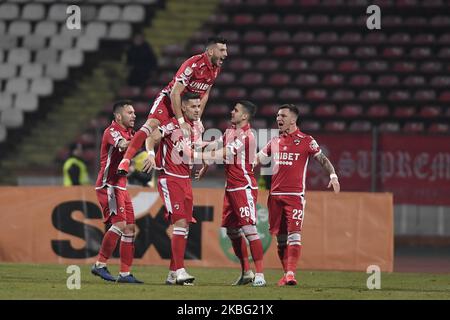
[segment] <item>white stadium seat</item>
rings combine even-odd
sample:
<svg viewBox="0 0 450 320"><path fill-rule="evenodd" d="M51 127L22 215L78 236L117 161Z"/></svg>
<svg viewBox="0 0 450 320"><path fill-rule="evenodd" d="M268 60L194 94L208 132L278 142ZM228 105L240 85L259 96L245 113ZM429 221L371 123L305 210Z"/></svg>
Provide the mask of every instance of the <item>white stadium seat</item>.
<svg viewBox="0 0 450 320"><path fill-rule="evenodd" d="M6 23L4 21L0 21L0 34L6 34Z"/></svg>
<svg viewBox="0 0 450 320"><path fill-rule="evenodd" d="M39 79L34 79L31 84L30 92L41 96L45 96L50 95L53 91L53 80L49 78L37 78Z"/></svg>
<svg viewBox="0 0 450 320"><path fill-rule="evenodd" d="M0 143L6 141L7 135L7 131L5 126L0 124ZM1 109L0 112L1 114Z"/></svg>
<svg viewBox="0 0 450 320"><path fill-rule="evenodd" d="M81 8L82 16L82 21L84 22L88 22L95 21L97 17L97 9L95 6L91 5L83 5L79 8Z"/></svg>
<svg viewBox="0 0 450 320"><path fill-rule="evenodd" d="M56 62L58 58L58 51L55 49L44 49L36 52L36 55L35 62L45 64L52 62Z"/></svg>
<svg viewBox="0 0 450 320"><path fill-rule="evenodd" d="M0 20L16 20L19 16L19 7L17 4L9 3L2 3L4 4L0 4Z"/></svg>
<svg viewBox="0 0 450 320"><path fill-rule="evenodd" d="M83 20L82 19L81 26L82 24L81 29L71 29L67 28L65 24L63 24L63 27L61 27L60 35L69 38L76 38L82 36L84 33L84 27Z"/></svg>
<svg viewBox="0 0 450 320"><path fill-rule="evenodd" d="M8 63L19 65L29 63L31 59L31 54L29 50L24 48L16 48L10 50L8 56Z"/></svg>
<svg viewBox="0 0 450 320"><path fill-rule="evenodd" d="M0 49L0 64L3 63L5 56L5 51Z"/></svg>
<svg viewBox="0 0 450 320"><path fill-rule="evenodd" d="M61 58L61 64L63 64L67 66L78 66L82 65L84 60L84 56L82 51L78 49L69 49L62 51Z"/></svg>
<svg viewBox="0 0 450 320"><path fill-rule="evenodd" d="M46 70L45 74L46 76L55 80L62 80L67 78L68 74L68 67L65 65L59 63L51 62L46 65Z"/></svg>
<svg viewBox="0 0 450 320"><path fill-rule="evenodd" d="M125 40L130 38L131 36L132 31L131 26L129 23L123 22L116 22L111 25L108 37L109 39L120 40Z"/></svg>
<svg viewBox="0 0 450 320"><path fill-rule="evenodd" d="M9 35L1 35L0 33L0 49L9 49L16 48L17 46L18 41L17 37Z"/></svg>
<svg viewBox="0 0 450 320"><path fill-rule="evenodd" d="M145 16L145 11L142 5L127 5L123 10L121 19L122 21L131 22L141 22L144 20Z"/></svg>
<svg viewBox="0 0 450 320"><path fill-rule="evenodd" d="M48 37L53 35L57 33L58 31L58 26L56 22L52 21L42 21L38 23L37 24L34 31L35 34Z"/></svg>
<svg viewBox="0 0 450 320"><path fill-rule="evenodd" d="M40 35L33 34L29 35L28 35L23 38L23 47L28 49L35 50L42 49L44 48L46 44L46 40L44 36Z"/></svg>
<svg viewBox="0 0 450 320"><path fill-rule="evenodd" d="M119 20L121 15L122 11L120 7L115 5L105 5L100 8L98 15L98 20L103 21L111 22Z"/></svg>
<svg viewBox="0 0 450 320"><path fill-rule="evenodd" d="M4 109L0 114L0 124L4 125L7 128L17 128L22 126L24 121L24 118L23 113L21 110L13 108L8 108L10 109Z"/></svg>
<svg viewBox="0 0 450 320"><path fill-rule="evenodd" d="M102 22L89 22L86 28L86 35L96 36L97 37L102 38L106 36L108 29L106 23Z"/></svg>
<svg viewBox="0 0 450 320"><path fill-rule="evenodd" d="M17 73L17 66L13 64L0 64L0 79L7 79L16 77Z"/></svg>
<svg viewBox="0 0 450 320"><path fill-rule="evenodd" d="M50 38L50 48L57 49L62 49L60 50L68 49L72 48L73 40L72 38L67 36L61 35L54 35L54 36Z"/></svg>
<svg viewBox="0 0 450 320"><path fill-rule="evenodd" d="M43 64L34 63L32 64L23 64L21 67L20 77L31 79L43 77Z"/></svg>
<svg viewBox="0 0 450 320"><path fill-rule="evenodd" d="M68 16L66 11L68 6L65 4L53 4L50 8L48 15L48 19L54 21L65 22Z"/></svg>
<svg viewBox="0 0 450 320"><path fill-rule="evenodd" d="M24 6L22 10L22 19L34 21L41 20L45 17L45 9L44 5L36 3L32 3Z"/></svg>
<svg viewBox="0 0 450 320"><path fill-rule="evenodd" d="M6 83L6 90L4 91L11 93L22 93L27 92L29 87L29 83L28 79L24 78L10 78Z"/></svg>
<svg viewBox="0 0 450 320"><path fill-rule="evenodd" d="M36 111L38 108L38 98L36 94L30 93L21 93L16 96L14 107L18 109L23 111L30 112Z"/></svg>
<svg viewBox="0 0 450 320"><path fill-rule="evenodd" d="M0 110L10 108L13 106L13 95L9 93L4 92L0 92Z"/></svg>
<svg viewBox="0 0 450 320"><path fill-rule="evenodd" d="M60 0L34 0L34 2L43 3L56 3Z"/></svg>
<svg viewBox="0 0 450 320"><path fill-rule="evenodd" d="M77 39L76 48L80 49L84 51L95 51L98 49L99 45L99 38L94 36L86 35L85 35Z"/></svg>
<svg viewBox="0 0 450 320"><path fill-rule="evenodd" d="M28 21L14 21L12 22L11 22L8 29L8 33L9 35L18 36L23 36L27 35L31 33L31 23Z"/></svg>

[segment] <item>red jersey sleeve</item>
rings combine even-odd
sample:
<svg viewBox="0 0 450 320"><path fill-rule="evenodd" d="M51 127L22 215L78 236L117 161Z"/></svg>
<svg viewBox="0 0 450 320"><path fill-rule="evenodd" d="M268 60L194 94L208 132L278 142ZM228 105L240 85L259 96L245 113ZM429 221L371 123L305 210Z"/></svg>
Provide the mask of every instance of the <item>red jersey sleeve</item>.
<svg viewBox="0 0 450 320"><path fill-rule="evenodd" d="M321 151L319 144L316 141L312 136L309 136L309 141L310 139L308 146L308 152L309 154L315 156L322 152Z"/></svg>
<svg viewBox="0 0 450 320"><path fill-rule="evenodd" d="M191 58L190 58L183 63L178 70L175 76L175 80L176 82L180 82L186 87L188 86L191 80L192 75L194 74L194 70L197 66L197 65L194 61L196 60Z"/></svg>
<svg viewBox="0 0 450 320"><path fill-rule="evenodd" d="M116 147L120 140L125 139L121 134L120 132L111 127L106 133L105 131L105 137L106 143L107 143Z"/></svg>

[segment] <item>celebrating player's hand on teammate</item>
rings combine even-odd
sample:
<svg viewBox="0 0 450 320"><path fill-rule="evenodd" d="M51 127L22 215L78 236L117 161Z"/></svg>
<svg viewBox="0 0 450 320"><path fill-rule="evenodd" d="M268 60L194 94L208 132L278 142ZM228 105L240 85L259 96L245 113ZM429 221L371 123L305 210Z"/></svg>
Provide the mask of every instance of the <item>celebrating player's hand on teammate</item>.
<svg viewBox="0 0 450 320"><path fill-rule="evenodd" d="M332 186L334 191L336 194L340 192L340 185L337 177L332 177L334 178L331 178L329 183L327 187L328 188L330 188Z"/></svg>
<svg viewBox="0 0 450 320"><path fill-rule="evenodd" d="M142 171L148 173L150 173L152 169L156 166L155 161L155 156L149 154L147 158L144 160L143 169Z"/></svg>
<svg viewBox="0 0 450 320"><path fill-rule="evenodd" d="M201 169L197 170L195 173L195 180L199 180L205 175L207 171L209 166L206 164L204 164Z"/></svg>

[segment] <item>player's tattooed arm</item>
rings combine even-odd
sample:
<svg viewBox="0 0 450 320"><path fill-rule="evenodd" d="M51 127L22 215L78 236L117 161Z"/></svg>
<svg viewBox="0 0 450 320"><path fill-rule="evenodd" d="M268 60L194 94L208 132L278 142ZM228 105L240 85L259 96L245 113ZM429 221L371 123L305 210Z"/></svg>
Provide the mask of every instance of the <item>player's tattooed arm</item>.
<svg viewBox="0 0 450 320"><path fill-rule="evenodd" d="M323 153L319 153L315 158L321 165L326 171L329 175L331 174L335 174L335 170L333 166L329 160Z"/></svg>
<svg viewBox="0 0 450 320"><path fill-rule="evenodd" d="M130 143L130 141L128 140L126 140L122 138L122 140L121 138L117 144L117 146L121 152L126 150L128 146Z"/></svg>
<svg viewBox="0 0 450 320"><path fill-rule="evenodd" d="M330 181L327 187L329 188L332 186L335 193L339 193L340 191L340 186L337 175L336 176L335 170L333 166L329 160L323 153L319 153L315 158L327 172L330 176Z"/></svg>

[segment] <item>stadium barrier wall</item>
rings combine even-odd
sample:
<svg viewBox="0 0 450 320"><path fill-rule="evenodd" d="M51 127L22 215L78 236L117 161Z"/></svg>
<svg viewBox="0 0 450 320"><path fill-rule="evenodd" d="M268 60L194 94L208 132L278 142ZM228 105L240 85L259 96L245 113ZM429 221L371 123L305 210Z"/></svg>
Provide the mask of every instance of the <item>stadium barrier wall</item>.
<svg viewBox="0 0 450 320"><path fill-rule="evenodd" d="M104 231L101 213L93 187L0 187L1 222L0 227L0 261L5 262L80 264L95 262ZM345 270L366 271L369 265L378 265L382 271L393 272L393 196L388 193L363 193L343 192L337 195L331 192L311 192L306 192L306 206L302 236L303 249L299 269L322 270ZM186 256L187 266L224 267L239 267L237 261L233 259L232 249L224 231L220 228L223 198L223 189L194 189L194 216L198 223L191 225ZM170 228L164 220L164 207L157 191L145 188L130 188L136 217L137 229L135 257L135 264L168 266L170 255ZM268 234L267 191L260 191L258 198L258 227L265 251L264 260L265 268L279 268L280 264L277 256L276 239Z"/></svg>

